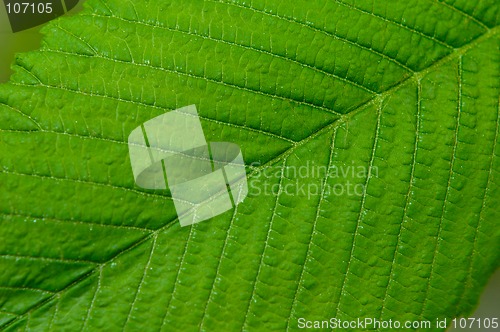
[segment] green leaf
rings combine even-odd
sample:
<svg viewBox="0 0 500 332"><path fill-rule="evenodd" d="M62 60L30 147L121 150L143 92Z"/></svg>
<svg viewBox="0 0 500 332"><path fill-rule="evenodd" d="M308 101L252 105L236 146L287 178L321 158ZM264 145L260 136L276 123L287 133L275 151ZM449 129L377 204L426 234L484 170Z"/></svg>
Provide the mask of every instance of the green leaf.
<svg viewBox="0 0 500 332"><path fill-rule="evenodd" d="M300 319L314 320L370 318L405 321L448 319L471 313L489 276L500 265L499 244L500 151L499 136L500 54L500 5L496 0L314 1L88 0L86 9L75 17L58 19L44 28L45 38L40 50L16 56L12 81L0 87L0 310L0 324L6 330L208 330L296 330ZM159 114L191 104L197 105L207 141L227 141L240 145L248 169L249 197L235 208L213 219L181 229L168 191L147 191L135 186L126 141L131 130Z"/></svg>

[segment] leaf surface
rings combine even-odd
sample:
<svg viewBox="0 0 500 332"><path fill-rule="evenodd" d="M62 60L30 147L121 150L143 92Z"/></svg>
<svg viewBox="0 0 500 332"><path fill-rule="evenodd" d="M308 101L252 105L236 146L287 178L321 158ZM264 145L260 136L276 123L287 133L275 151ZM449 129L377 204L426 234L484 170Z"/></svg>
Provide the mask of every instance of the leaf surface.
<svg viewBox="0 0 500 332"><path fill-rule="evenodd" d="M83 13L49 23L41 50L17 55L11 82L0 87L0 270L0 324L4 330L295 330L301 317L310 320L371 318L406 321L445 319L470 314L489 275L499 266L499 170L500 6L497 1L422 0L404 1L229 1L89 0ZM233 210L191 227L181 228L168 191L145 191L134 185L126 139L133 129L157 115L191 104L197 105L207 141L228 141L240 145L247 166L250 196ZM345 172L325 174L324 169Z"/></svg>

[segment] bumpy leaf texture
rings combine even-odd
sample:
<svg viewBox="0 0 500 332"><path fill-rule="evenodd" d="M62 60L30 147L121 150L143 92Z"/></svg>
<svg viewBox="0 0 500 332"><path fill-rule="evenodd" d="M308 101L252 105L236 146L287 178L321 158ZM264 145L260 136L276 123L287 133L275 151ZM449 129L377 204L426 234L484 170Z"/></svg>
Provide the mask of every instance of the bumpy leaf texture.
<svg viewBox="0 0 500 332"><path fill-rule="evenodd" d="M344 320L368 317L398 321L448 318L470 314L487 279L499 265L499 177L500 5L498 1L432 0L387 1L349 0L322 1L225 0L88 0L85 11L73 17L56 20L44 28L44 40L40 50L18 55L13 66L15 74L0 90L0 324L5 331L113 330L297 330L300 317L309 320L336 318ZM208 141L228 141L240 145L247 167L250 195L237 207L210 220L181 229L169 191L143 190L134 184L126 139L133 129L156 116L191 103L197 106Z"/></svg>

